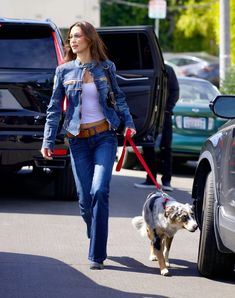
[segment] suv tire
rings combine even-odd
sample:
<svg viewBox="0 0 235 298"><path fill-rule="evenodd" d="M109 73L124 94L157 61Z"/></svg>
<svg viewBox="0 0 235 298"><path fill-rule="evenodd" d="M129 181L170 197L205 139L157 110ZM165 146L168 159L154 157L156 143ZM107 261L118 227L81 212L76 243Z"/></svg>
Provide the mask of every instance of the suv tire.
<svg viewBox="0 0 235 298"><path fill-rule="evenodd" d="M205 186L204 191L203 203L202 220L202 227L200 235L199 246L198 259L197 263L199 273L206 277L223 276L227 276L233 273L234 266L234 259L233 261L234 254L222 253L218 250L216 240L214 226L214 204L215 200L214 195L214 185L212 175L210 171L207 177Z"/></svg>
<svg viewBox="0 0 235 298"><path fill-rule="evenodd" d="M138 164L138 159L135 153L131 151L131 152L126 148L125 156L124 157L122 167L124 169L134 169ZM122 152L123 148L124 147L119 147L118 149L117 156L118 161L121 157Z"/></svg>
<svg viewBox="0 0 235 298"><path fill-rule="evenodd" d="M75 185L74 179L71 167L71 166L70 162L66 167L62 169L58 169L54 170L54 195L55 199L60 200L77 200Z"/></svg>

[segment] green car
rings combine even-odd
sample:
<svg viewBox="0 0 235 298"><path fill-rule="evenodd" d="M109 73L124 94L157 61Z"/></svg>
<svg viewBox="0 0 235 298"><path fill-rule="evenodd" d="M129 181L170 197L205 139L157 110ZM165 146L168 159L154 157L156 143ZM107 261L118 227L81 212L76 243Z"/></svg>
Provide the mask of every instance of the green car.
<svg viewBox="0 0 235 298"><path fill-rule="evenodd" d="M198 160L202 145L206 139L217 131L219 127L227 121L227 120L217 117L213 114L209 107L209 102L215 98L216 96L220 94L219 90L213 84L206 80L190 77L178 77L178 79L180 90L180 97L173 111L172 121L173 123L173 133L172 148L173 164L186 162L188 160ZM132 169L138 165L138 161L136 156L131 147L127 147L126 153L123 164L123 168ZM159 148L157 145L155 149L158 158ZM121 148L118 149L118 159L120 156ZM140 146L139 149L142 153L142 149ZM159 143L159 139L158 141L155 143Z"/></svg>
<svg viewBox="0 0 235 298"><path fill-rule="evenodd" d="M217 131L220 126L226 122L226 120L215 116L211 111L208 103L221 93L213 84L206 80L189 77L178 77L180 89L180 97L173 111L174 115L172 116L173 128L172 155L173 153L174 162L184 162L188 160L197 160L199 156L202 145L206 139Z"/></svg>

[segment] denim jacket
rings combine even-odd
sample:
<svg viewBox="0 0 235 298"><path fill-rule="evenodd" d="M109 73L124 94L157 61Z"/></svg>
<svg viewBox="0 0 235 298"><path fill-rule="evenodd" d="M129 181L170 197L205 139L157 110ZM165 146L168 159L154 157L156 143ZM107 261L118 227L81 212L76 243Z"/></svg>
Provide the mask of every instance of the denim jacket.
<svg viewBox="0 0 235 298"><path fill-rule="evenodd" d="M68 109L67 109L63 126L65 130L74 135L78 134L80 129L81 107L82 81L85 70L89 70L94 79L95 84L99 94L99 102L102 108L104 116L108 122L111 129L116 130L120 123L120 118L123 120L125 127L135 128L124 94L119 87L116 80L116 68L113 62L107 60L100 63L92 62L93 63L82 64L75 60L69 62L61 65L56 68L56 70L52 96L47 111L47 115L44 133L44 137L42 147L44 148L53 149L61 115L63 102L66 95L68 102ZM112 87L115 97L117 109L107 106L107 96L109 88L108 82L105 73L104 68L108 68L112 85Z"/></svg>

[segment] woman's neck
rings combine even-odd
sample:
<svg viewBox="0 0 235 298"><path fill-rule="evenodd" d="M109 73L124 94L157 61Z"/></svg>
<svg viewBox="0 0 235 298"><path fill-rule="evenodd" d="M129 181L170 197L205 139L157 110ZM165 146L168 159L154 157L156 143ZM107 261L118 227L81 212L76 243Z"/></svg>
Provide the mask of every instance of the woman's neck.
<svg viewBox="0 0 235 298"><path fill-rule="evenodd" d="M80 55L82 54L78 55L77 56L77 60L82 64L90 63L92 61L92 57L91 57L90 53L88 54Z"/></svg>

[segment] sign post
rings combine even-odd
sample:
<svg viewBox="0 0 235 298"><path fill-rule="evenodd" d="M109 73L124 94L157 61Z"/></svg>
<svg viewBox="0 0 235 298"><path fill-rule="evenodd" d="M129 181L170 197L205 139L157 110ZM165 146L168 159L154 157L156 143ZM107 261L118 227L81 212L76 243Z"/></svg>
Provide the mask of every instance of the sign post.
<svg viewBox="0 0 235 298"><path fill-rule="evenodd" d="M167 17L166 16L167 5L165 0L150 0L148 6L148 14L149 18L151 18L155 19L155 32L158 37L159 35L159 19L163 19Z"/></svg>

